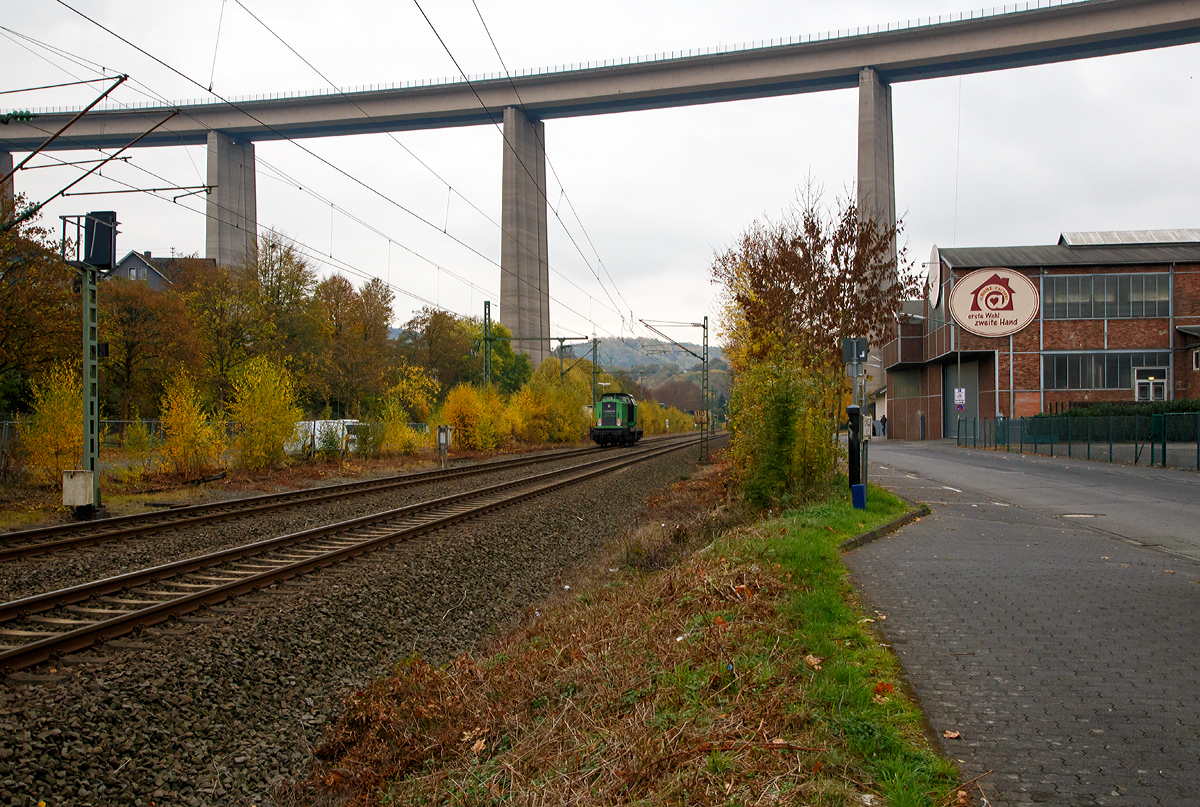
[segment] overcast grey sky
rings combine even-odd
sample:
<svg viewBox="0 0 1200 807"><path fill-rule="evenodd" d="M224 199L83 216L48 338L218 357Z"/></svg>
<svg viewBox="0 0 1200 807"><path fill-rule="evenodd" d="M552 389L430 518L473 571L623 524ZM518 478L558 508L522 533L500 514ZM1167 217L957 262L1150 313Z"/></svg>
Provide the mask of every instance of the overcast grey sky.
<svg viewBox="0 0 1200 807"><path fill-rule="evenodd" d="M1200 227L1200 45L901 85L893 87L897 198L912 259L920 264L936 242L940 247L1053 243L1061 231ZM716 291L707 277L711 259L756 217L777 216L810 173L832 201L853 189L856 161L857 90L546 122L548 157L620 296L639 318L691 321L715 312ZM510 70L796 35L981 8L960 0L671 2L621 0L587 4L545 0L476 0ZM258 143L258 225L277 229L303 243L323 275L338 270L356 283L374 276L461 314L481 314L483 299L499 300L499 269L365 190L287 142ZM385 134L309 140L304 145L499 262L502 137L496 128L481 126L394 135L454 188L455 194ZM232 0L66 0L82 11L224 96L318 89L328 86ZM457 71L412 2L240 0L341 88L457 75ZM202 92L52 0L0 0L0 25L117 72L125 72L163 98L196 99ZM629 335L592 272L607 278L553 177L547 195L587 256L581 258L553 212L549 219L553 334ZM204 254L203 196L173 202L140 195L70 197L47 205L43 221L57 226L58 215L116 208L122 225L117 249ZM471 74L501 69L470 0L423 0L422 5L463 68ZM105 169L104 175L148 189L168 183L186 186L204 183L205 149L175 147L136 150L130 163ZM3 90L96 76L89 67L0 31ZM0 97L0 109L86 104L94 96L86 86ZM79 174L60 168L20 172L16 182L34 201L49 196ZM422 303L397 292L396 323L406 321ZM123 102L146 101L134 86L113 94ZM120 187L98 176L76 190ZM370 231L330 206L330 202L385 234ZM86 159L95 153L55 152L60 159Z"/></svg>

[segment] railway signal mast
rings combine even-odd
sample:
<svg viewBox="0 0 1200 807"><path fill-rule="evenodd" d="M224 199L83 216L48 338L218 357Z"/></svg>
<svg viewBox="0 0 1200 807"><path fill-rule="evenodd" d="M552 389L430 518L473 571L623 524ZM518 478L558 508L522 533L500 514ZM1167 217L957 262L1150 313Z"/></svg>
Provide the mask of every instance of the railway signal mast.
<svg viewBox="0 0 1200 807"><path fill-rule="evenodd" d="M644 326L677 348L701 361L702 365L702 396L701 409L697 412L696 422L700 427L700 461L704 463L709 461L710 437L713 426L711 415L710 389L709 384L708 319L706 315L700 323L693 323L639 320ZM702 354L697 353L662 332L655 325L667 327L684 327L699 328L703 329Z"/></svg>
<svg viewBox="0 0 1200 807"><path fill-rule="evenodd" d="M115 259L117 220L115 211L95 211L84 215L63 216L62 260L79 271L82 336L82 403L83 425L81 465L79 469L64 471L64 505L73 506L77 517L92 518L103 514L98 468L99 428L98 362L107 355L107 344L98 342L98 280L100 272L112 270ZM75 225L75 260L66 260L66 233L69 222ZM80 255L80 230L83 235L83 251Z"/></svg>

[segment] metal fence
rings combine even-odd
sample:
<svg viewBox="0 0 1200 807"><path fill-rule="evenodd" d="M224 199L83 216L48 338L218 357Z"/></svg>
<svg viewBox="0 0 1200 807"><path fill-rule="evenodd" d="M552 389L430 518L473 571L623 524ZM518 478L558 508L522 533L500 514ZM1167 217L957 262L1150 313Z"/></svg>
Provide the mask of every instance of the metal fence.
<svg viewBox="0 0 1200 807"><path fill-rule="evenodd" d="M1128 416L1041 416L1016 419L963 419L958 422L957 445L961 446L1124 463L1200 470L1200 412Z"/></svg>

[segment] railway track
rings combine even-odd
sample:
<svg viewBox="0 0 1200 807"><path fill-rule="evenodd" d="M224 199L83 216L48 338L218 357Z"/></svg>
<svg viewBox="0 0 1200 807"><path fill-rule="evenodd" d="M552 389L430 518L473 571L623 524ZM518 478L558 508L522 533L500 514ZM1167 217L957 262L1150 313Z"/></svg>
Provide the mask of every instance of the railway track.
<svg viewBox="0 0 1200 807"><path fill-rule="evenodd" d="M597 453L603 450L597 447L585 447L473 464L461 467L403 474L367 480L189 506L158 512L117 517L88 522L61 524L0 534L0 563L37 555L68 550L191 526L243 518L289 507L311 505L439 481L481 474ZM664 437L645 441L649 444L676 438Z"/></svg>
<svg viewBox="0 0 1200 807"><path fill-rule="evenodd" d="M0 670L11 673L166 620L335 563L632 465L698 444L696 437L614 453L569 469L546 472L384 512L186 559L0 605Z"/></svg>

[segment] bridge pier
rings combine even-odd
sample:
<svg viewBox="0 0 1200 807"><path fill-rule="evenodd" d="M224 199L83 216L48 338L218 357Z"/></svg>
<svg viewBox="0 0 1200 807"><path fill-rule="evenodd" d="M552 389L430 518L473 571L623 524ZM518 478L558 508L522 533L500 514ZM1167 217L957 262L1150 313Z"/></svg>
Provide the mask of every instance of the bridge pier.
<svg viewBox="0 0 1200 807"><path fill-rule="evenodd" d="M529 355L534 370L550 352L549 280L544 122L531 120L521 109L509 107L504 110L503 122L504 146L502 177L502 225L500 322L512 331L514 351Z"/></svg>
<svg viewBox="0 0 1200 807"><path fill-rule="evenodd" d="M221 266L232 266L254 250L257 244L256 188L254 144L247 140L237 141L220 132L210 131L207 136L207 183L212 187L207 196L206 209L206 257L217 261Z"/></svg>
<svg viewBox="0 0 1200 807"><path fill-rule="evenodd" d="M857 202L861 222L870 219L885 227L894 228L896 224L892 106L892 89L873 68L865 67L859 72L859 121ZM873 348L868 354L865 372L871 384L864 392L864 413L882 414L886 403L886 375L879 351ZM888 259L896 276L897 243L893 236ZM883 334L869 334L872 345L883 338Z"/></svg>
<svg viewBox="0 0 1200 807"><path fill-rule="evenodd" d="M887 227L894 227L896 223L892 109L892 89L872 67L861 68L859 76L859 105L857 202L861 218L871 218ZM896 244L893 238L892 257L896 252Z"/></svg>
<svg viewBox="0 0 1200 807"><path fill-rule="evenodd" d="M7 210L14 204L14 193L15 177L0 184L0 211ZM5 151L0 151L0 178L11 172L14 164L11 152Z"/></svg>

